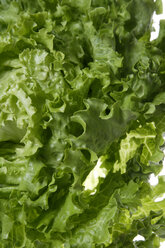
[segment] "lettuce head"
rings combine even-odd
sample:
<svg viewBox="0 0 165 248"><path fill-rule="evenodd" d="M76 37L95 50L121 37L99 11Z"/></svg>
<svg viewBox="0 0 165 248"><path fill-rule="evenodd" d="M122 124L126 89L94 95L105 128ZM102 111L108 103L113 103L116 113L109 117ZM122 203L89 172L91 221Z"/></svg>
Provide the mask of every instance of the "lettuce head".
<svg viewBox="0 0 165 248"><path fill-rule="evenodd" d="M165 191L165 176L160 176L157 186L150 186L149 179L151 174L158 175L162 168L165 124L165 21L161 21L159 37L150 42L153 12L161 13L161 0L11 0L0 0L0 248L134 248L159 248L160 242L165 239L165 200L157 200ZM140 241L133 240L138 235L144 236L144 240Z"/></svg>

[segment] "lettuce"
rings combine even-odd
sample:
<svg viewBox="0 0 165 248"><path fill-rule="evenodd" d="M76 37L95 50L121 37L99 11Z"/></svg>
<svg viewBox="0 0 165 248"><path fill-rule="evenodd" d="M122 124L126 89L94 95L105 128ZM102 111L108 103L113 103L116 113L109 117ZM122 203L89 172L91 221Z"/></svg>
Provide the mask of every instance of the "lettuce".
<svg viewBox="0 0 165 248"><path fill-rule="evenodd" d="M149 185L149 178L152 173L158 175L162 168L164 141L162 135L165 131L165 61L164 56L165 22L161 20L159 37L151 43L152 19L153 12L161 13L162 8L161 1L146 0L23 0L0 0L0 166L0 248L102 248L143 247L154 248L159 247L161 241L165 239L165 200L157 202L157 198L163 196L165 185L165 176L159 176L159 183L155 186ZM134 241L137 234L144 236L144 241Z"/></svg>

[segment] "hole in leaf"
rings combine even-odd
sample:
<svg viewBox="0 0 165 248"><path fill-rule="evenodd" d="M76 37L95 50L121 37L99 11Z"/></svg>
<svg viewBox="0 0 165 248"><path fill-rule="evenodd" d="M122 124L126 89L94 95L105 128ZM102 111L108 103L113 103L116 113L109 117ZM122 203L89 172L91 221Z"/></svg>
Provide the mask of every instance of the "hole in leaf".
<svg viewBox="0 0 165 248"><path fill-rule="evenodd" d="M50 118L49 116L44 116L43 119L44 121L49 122Z"/></svg>
<svg viewBox="0 0 165 248"><path fill-rule="evenodd" d="M74 122L72 121L68 124L67 129L70 134L76 136L74 137L79 137L84 131L83 127L82 126L82 125L77 122Z"/></svg>
<svg viewBox="0 0 165 248"><path fill-rule="evenodd" d="M103 118L107 118L107 117L110 113L111 111L109 107L107 105L106 109L104 109L100 116Z"/></svg>
<svg viewBox="0 0 165 248"><path fill-rule="evenodd" d="M105 110L105 114L108 115L109 115L110 111L109 107L108 106Z"/></svg>

